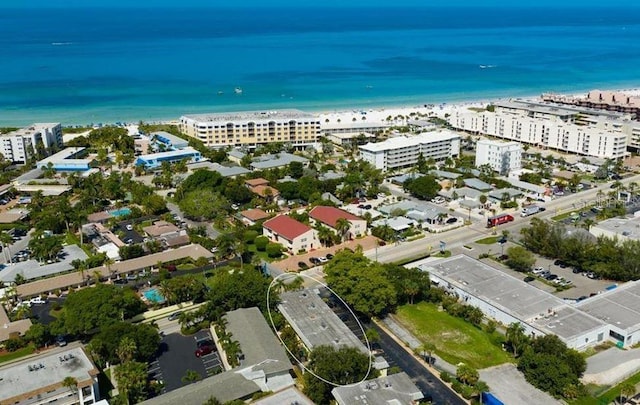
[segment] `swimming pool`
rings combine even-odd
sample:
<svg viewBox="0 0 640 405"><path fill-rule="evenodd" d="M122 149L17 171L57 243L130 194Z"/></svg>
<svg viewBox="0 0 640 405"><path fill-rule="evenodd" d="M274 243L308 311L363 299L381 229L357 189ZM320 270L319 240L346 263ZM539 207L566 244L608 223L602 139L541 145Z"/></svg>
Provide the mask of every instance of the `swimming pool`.
<svg viewBox="0 0 640 405"><path fill-rule="evenodd" d="M153 288L148 290L143 293L144 297L149 301L155 303L163 303L166 299L161 295L157 289L158 288Z"/></svg>
<svg viewBox="0 0 640 405"><path fill-rule="evenodd" d="M109 211L110 214L115 217L120 217L125 216L130 214L131 212L130 208L124 207L126 208L123 208L116 210Z"/></svg>

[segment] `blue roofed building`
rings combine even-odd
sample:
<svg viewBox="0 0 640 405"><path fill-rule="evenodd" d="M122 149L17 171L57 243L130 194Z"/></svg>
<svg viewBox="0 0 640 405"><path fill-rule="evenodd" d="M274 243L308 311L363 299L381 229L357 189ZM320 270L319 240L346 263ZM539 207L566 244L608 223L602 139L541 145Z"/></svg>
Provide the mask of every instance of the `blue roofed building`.
<svg viewBox="0 0 640 405"><path fill-rule="evenodd" d="M136 166L143 166L147 169L153 169L161 166L163 162L175 163L184 160L188 160L189 163L198 162L202 159L201 153L193 148L191 147L187 147L182 149L139 156L136 160Z"/></svg>

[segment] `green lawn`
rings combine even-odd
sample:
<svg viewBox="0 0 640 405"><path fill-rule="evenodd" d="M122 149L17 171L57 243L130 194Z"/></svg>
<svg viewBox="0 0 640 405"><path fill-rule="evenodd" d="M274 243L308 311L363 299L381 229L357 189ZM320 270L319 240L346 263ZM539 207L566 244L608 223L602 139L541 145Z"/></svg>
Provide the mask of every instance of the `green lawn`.
<svg viewBox="0 0 640 405"><path fill-rule="evenodd" d="M489 367L512 361L514 359L495 343L496 337L488 334L460 318L454 317L443 311L439 311L435 304L422 302L414 305L405 305L397 309L397 319L419 339L424 342L432 342L436 347L436 353L446 361L455 365L461 362L478 369Z"/></svg>
<svg viewBox="0 0 640 405"><path fill-rule="evenodd" d="M266 251L257 251L256 245L254 244L247 244L246 247L247 247L247 251L251 252L257 256L258 258L263 260L267 262L271 262L275 260L275 259L269 257Z"/></svg>
<svg viewBox="0 0 640 405"><path fill-rule="evenodd" d="M33 353L35 351L35 347L31 345L28 346L15 351L0 355L0 364L6 362L20 358L28 355Z"/></svg>
<svg viewBox="0 0 640 405"><path fill-rule="evenodd" d="M496 242L503 236L493 236L485 238L475 241L476 244L482 244L486 245L498 243Z"/></svg>

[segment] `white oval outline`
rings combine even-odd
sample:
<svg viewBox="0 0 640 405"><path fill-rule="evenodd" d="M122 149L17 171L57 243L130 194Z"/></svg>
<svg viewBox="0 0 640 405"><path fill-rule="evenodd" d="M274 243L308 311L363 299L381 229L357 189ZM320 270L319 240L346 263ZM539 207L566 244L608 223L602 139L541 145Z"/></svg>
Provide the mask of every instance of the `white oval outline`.
<svg viewBox="0 0 640 405"><path fill-rule="evenodd" d="M299 276L306 277L325 287L335 295L340 300L353 316L363 333L367 348L369 352L369 362L367 372L361 381L348 384L337 384L322 377L316 374L306 367L290 350L279 335L272 318L269 297L270 299L270 292L275 282L282 277L285 276L292 277L293 273L282 273L274 278L270 283L267 291L266 298L267 309L272 330L280 341L286 350L291 356L304 370L320 380L335 387L349 387L357 385L365 381L370 375L373 363L373 356L370 344L363 326L353 311L345 301L332 289L326 284L311 276L299 273L294 276Z"/></svg>

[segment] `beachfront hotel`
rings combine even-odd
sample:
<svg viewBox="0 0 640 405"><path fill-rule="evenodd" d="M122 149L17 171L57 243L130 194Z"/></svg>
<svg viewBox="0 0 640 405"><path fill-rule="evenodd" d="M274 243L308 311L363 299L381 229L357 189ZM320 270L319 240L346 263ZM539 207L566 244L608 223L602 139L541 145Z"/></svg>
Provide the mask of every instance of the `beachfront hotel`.
<svg viewBox="0 0 640 405"><path fill-rule="evenodd" d="M250 148L254 148L260 145L277 142L288 143L294 147L301 148L314 144L320 136L320 120L316 115L292 109L274 111L253 111L230 113L220 113L189 115L185 115L180 118L179 126L182 133L202 141L206 146L216 148L245 146Z"/></svg>
<svg viewBox="0 0 640 405"><path fill-rule="evenodd" d="M435 132L427 132L412 136L402 136L394 137L378 143L369 143L359 146L360 158L374 165L377 169L388 170L410 167L417 163L420 154L426 159L432 159L439 161L458 156L460 152L460 135L450 131L439 131Z"/></svg>
<svg viewBox="0 0 640 405"><path fill-rule="evenodd" d="M16 130L0 136L0 152L6 160L16 163L24 163L36 153L39 149L49 150L52 148L62 148L63 144L62 133L62 128L60 123L35 123L24 128Z"/></svg>
<svg viewBox="0 0 640 405"><path fill-rule="evenodd" d="M627 147L637 149L640 145L640 124L631 120L628 114L570 106L563 106L539 102L509 101L495 104L495 112L456 111L447 119L454 128L468 132L496 137L532 145L580 155L614 159L627 156Z"/></svg>

